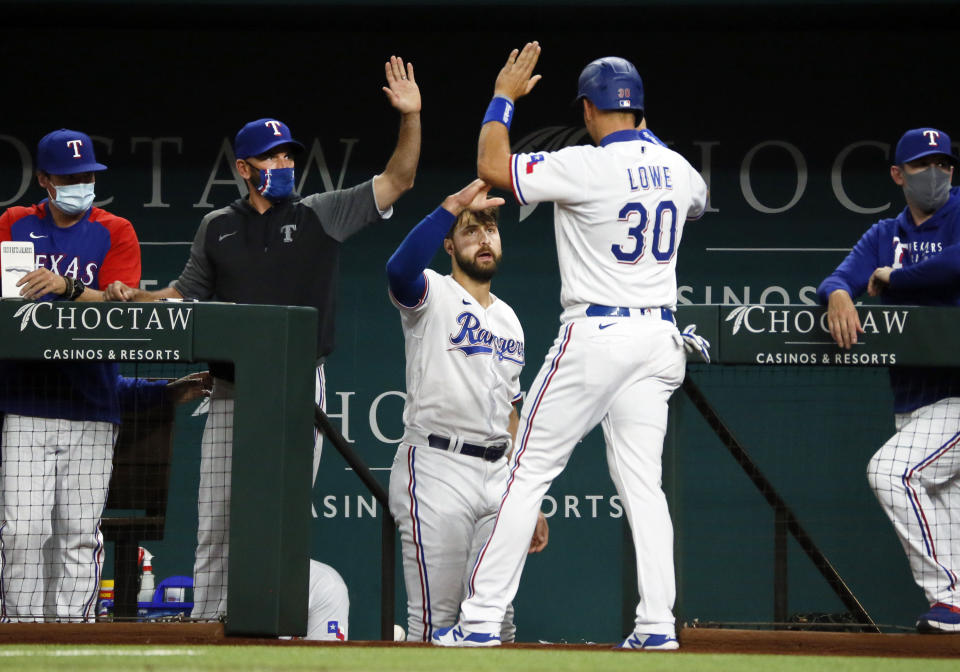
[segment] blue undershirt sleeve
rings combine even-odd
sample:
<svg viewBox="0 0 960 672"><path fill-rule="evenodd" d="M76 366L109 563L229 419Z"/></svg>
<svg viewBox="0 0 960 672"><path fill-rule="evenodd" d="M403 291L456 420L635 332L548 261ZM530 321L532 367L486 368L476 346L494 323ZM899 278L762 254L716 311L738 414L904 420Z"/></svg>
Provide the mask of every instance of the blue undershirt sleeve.
<svg viewBox="0 0 960 672"><path fill-rule="evenodd" d="M168 382L166 379L160 380L150 380L117 375L118 393L122 410L128 412L136 409L155 406L164 402Z"/></svg>
<svg viewBox="0 0 960 672"><path fill-rule="evenodd" d="M395 299L403 306L412 307L417 305L423 297L426 284L423 272L433 257L457 217L440 206L413 228L388 261L386 267L390 291Z"/></svg>
<svg viewBox="0 0 960 672"><path fill-rule="evenodd" d="M946 246L939 255L924 260L918 263L895 270L890 275L890 289L899 291L941 287L947 287L960 283L960 245Z"/></svg>

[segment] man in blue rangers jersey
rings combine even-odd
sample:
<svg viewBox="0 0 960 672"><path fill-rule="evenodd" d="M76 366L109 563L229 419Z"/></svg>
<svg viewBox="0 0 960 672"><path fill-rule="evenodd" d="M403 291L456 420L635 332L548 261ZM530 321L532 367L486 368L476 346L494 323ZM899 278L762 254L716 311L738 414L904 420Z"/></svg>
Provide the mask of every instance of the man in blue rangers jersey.
<svg viewBox="0 0 960 672"><path fill-rule="evenodd" d="M94 614L104 550L100 522L112 469L113 448L124 404L160 403L166 383L120 377L116 362L0 361L0 547L4 553L0 581L0 621L89 620ZM79 131L59 128L40 139L37 154L37 181L49 196L33 206L13 206L0 215L0 241L28 241L34 245L35 267L18 282L23 299L58 303L103 301L103 289L114 280L137 286L141 271L139 244L131 222L94 206L96 173L108 168L96 161L91 137ZM183 392L184 384L171 387L171 392ZM198 385L200 380L184 383L186 387Z"/></svg>
<svg viewBox="0 0 960 672"><path fill-rule="evenodd" d="M960 597L956 570L960 564L960 448L960 374L955 369L939 370L917 367L891 367L890 376L893 389L896 432L871 459L868 468L868 480L906 550L914 577L932 607L917 619L917 628L925 632L960 632ZM907 130L897 145L891 178L903 188L907 206L896 218L877 221L861 238L840 266L819 285L818 297L828 308L828 326L837 345L849 350L863 332L853 300L865 291L888 304L960 306L960 188L950 186L956 159L952 154L949 135L932 127Z"/></svg>

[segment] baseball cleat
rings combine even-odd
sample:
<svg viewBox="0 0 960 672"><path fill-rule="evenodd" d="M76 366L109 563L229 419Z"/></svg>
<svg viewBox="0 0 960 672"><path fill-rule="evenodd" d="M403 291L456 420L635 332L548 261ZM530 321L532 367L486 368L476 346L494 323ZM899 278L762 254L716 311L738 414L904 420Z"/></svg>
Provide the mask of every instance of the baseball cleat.
<svg viewBox="0 0 960 672"><path fill-rule="evenodd" d="M679 649L679 644L677 639L674 635L651 634L634 632L628 637L616 648L623 649L648 650L675 650Z"/></svg>
<svg viewBox="0 0 960 672"><path fill-rule="evenodd" d="M439 646L452 647L482 647L499 646L501 642L500 636L496 634L474 632L467 629L459 623L451 627L436 629L432 636L432 644Z"/></svg>
<svg viewBox="0 0 960 672"><path fill-rule="evenodd" d="M960 632L960 607L947 604L942 602L933 604L929 611L919 617L916 624L918 631L928 633L956 633Z"/></svg>

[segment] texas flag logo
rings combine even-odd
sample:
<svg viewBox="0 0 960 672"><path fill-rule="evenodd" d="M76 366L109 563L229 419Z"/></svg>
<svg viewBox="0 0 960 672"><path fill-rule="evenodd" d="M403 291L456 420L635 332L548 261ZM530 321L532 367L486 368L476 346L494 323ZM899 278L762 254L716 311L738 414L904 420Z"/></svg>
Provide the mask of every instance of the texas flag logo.
<svg viewBox="0 0 960 672"><path fill-rule="evenodd" d="M332 620L328 621L327 628L328 634L334 635L336 639L341 641L345 641L345 636L341 630L340 630L338 621Z"/></svg>
<svg viewBox="0 0 960 672"><path fill-rule="evenodd" d="M544 158L543 154L533 154L529 156L526 166L526 174L532 174L537 164L544 161Z"/></svg>

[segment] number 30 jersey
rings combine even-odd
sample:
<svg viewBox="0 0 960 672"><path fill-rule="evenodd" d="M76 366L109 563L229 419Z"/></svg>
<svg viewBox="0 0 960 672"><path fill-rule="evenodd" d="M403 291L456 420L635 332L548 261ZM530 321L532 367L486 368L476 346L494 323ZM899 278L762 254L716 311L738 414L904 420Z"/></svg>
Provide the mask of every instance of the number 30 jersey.
<svg viewBox="0 0 960 672"><path fill-rule="evenodd" d="M685 220L700 218L707 204L707 187L700 174L678 153L643 139L638 131L624 130L607 135L599 146L576 146L550 152L511 155L511 172L514 195L522 205L553 200L558 259L562 283L561 303L564 308L585 304L632 307L664 307L675 310L677 297L676 256Z"/></svg>

